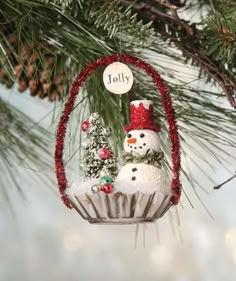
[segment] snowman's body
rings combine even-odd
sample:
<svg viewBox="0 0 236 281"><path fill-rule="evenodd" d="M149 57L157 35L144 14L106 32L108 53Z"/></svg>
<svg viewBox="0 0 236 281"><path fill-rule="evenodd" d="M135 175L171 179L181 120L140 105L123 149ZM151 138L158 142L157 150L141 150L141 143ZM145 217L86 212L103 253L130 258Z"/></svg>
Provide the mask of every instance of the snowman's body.
<svg viewBox="0 0 236 281"><path fill-rule="evenodd" d="M164 173L161 168L155 166L150 164L140 163L136 163L135 158L135 154L142 156L146 155L147 151L151 151L160 152L160 142L158 134L155 131L147 129L142 129L140 130L132 130L128 132L124 141L124 149L126 153L133 153L134 157L133 163L129 163L124 165L120 170L117 178L115 184L117 191L129 192L133 192L140 191L146 193L151 193L156 191L160 191L165 193L169 193L170 191L166 181L166 177Z"/></svg>

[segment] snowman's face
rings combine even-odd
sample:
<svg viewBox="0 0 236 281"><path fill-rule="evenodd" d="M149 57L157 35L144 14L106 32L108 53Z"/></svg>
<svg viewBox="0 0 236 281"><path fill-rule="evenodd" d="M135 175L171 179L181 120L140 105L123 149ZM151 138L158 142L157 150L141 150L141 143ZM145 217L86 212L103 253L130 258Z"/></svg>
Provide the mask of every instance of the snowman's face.
<svg viewBox="0 0 236 281"><path fill-rule="evenodd" d="M125 138L124 145L124 150L127 152L135 151L142 155L146 155L145 154L148 149L151 149L155 151L159 151L160 149L160 142L158 134L154 131L146 129L142 129L144 130L132 130L128 132Z"/></svg>

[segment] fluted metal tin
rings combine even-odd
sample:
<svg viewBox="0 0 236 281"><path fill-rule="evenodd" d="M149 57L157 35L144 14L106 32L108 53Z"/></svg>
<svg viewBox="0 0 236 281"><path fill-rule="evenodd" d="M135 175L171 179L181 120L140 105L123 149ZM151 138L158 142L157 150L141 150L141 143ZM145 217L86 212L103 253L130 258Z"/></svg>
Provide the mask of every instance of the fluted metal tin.
<svg viewBox="0 0 236 281"><path fill-rule="evenodd" d="M112 224L124 224L143 223L152 222L163 216L171 206L170 199L172 195L166 195L160 192L156 192L151 194L144 194L140 192L137 192L133 194L127 194L119 192L108 195L102 192L99 192L94 194L88 193L78 195L74 194L68 194L70 200L73 206L82 217L83 218L91 223Z"/></svg>

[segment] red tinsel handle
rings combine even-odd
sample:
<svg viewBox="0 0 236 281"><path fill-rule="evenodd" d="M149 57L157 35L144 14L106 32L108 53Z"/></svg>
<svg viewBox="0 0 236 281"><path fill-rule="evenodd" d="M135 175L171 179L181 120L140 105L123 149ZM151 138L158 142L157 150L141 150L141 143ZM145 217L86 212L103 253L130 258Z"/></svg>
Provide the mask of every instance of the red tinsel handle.
<svg viewBox="0 0 236 281"><path fill-rule="evenodd" d="M173 195L171 199L172 204L178 204L181 193L181 184L179 178L181 165L180 164L180 147L179 138L175 115L170 96L167 88L163 82L160 76L151 65L142 60L127 54L120 55L116 53L115 55L107 56L100 58L96 61L88 64L76 78L73 84L58 125L56 137L55 158L55 166L58 185L62 200L67 207L72 208L72 207L67 197L64 192L67 187L67 180L63 161L64 141L66 133L67 125L70 115L74 107L75 101L80 88L88 77L91 74L98 68L103 65L106 66L114 62L119 61L123 62L127 64L131 64L145 71L150 76L151 76L156 86L160 93L162 99L162 103L168 124L169 134L171 145L172 169L172 174L171 187Z"/></svg>

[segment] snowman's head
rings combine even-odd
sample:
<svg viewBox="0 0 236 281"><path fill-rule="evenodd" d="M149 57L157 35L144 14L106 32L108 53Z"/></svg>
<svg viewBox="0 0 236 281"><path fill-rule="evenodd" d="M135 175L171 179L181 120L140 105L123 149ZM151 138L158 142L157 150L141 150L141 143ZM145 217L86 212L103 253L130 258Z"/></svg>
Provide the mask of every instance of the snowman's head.
<svg viewBox="0 0 236 281"><path fill-rule="evenodd" d="M124 149L126 152L130 152L134 151L137 152L142 155L145 155L148 149L154 150L155 151L159 151L160 149L160 140L158 135L155 131L147 129L143 129L141 130L132 130L128 132L125 138L124 143Z"/></svg>

